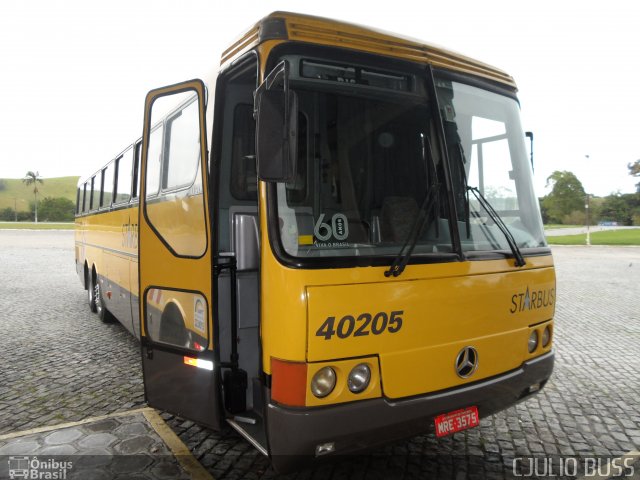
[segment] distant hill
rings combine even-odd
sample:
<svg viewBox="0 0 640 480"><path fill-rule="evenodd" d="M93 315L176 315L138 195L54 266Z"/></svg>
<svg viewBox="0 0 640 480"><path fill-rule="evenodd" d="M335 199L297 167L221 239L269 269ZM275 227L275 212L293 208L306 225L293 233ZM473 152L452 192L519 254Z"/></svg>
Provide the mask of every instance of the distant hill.
<svg viewBox="0 0 640 480"><path fill-rule="evenodd" d="M14 198L17 199L16 206L18 211L28 211L30 202L34 202L33 185L27 186L23 183L22 179L0 179L0 210L7 208L7 207L14 208ZM75 203L76 199L76 190L79 177L73 176L71 177L43 178L43 184L38 184L38 198L41 199L47 197L62 197L67 198Z"/></svg>

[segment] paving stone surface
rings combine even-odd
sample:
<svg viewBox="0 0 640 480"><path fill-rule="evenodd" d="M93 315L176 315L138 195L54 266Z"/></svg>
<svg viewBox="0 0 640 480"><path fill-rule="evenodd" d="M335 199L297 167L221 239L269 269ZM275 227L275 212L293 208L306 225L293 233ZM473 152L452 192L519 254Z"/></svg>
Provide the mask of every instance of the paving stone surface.
<svg viewBox="0 0 640 480"><path fill-rule="evenodd" d="M75 480L97 479L122 480L136 478L149 480L160 478L190 479L190 477L182 468L167 446L147 421L142 413L109 418L108 423L114 427L113 433L95 433L94 422L45 432L33 433L10 439L0 440L0 479L14 478L10 474L28 469L27 478L54 478ZM145 445L141 451L129 452L124 446L133 440ZM139 433L135 438L126 433L128 425L136 425ZM171 473L170 477L164 476L167 472Z"/></svg>
<svg viewBox="0 0 640 480"><path fill-rule="evenodd" d="M540 394L516 406L481 421L481 427L441 439L423 435L376 450L370 454L315 467L283 477L294 479L456 478L512 478L514 459L531 456L559 460L569 457L617 456L640 447L640 247L554 247L558 285L555 331L556 366L554 376ZM103 324L87 310L85 294L75 275L73 260L73 238L71 232L0 232L0 313L3 330L0 352L0 434L127 410L144 404L138 344L120 324ZM233 431L217 433L166 413L162 416L215 478L278 479L263 456ZM114 433L115 427L107 421L95 426L92 433ZM24 451L38 447L25 440ZM158 476L171 469L157 468Z"/></svg>

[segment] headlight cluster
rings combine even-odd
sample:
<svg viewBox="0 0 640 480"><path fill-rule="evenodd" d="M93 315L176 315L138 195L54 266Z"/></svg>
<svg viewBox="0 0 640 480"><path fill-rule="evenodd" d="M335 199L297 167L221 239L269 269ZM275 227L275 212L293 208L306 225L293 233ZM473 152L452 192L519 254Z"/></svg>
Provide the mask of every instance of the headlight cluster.
<svg viewBox="0 0 640 480"><path fill-rule="evenodd" d="M544 329L540 341L538 330L532 330L528 340L528 349L529 353L533 353L537 348L540 343L544 349L550 344L551 338L551 328L548 324Z"/></svg>
<svg viewBox="0 0 640 480"><path fill-rule="evenodd" d="M335 388L337 381L337 375L335 369L329 366L326 366L316 372L311 381L310 387L313 395L319 398L323 398L329 395ZM365 363L361 363L352 368L347 378L347 384L349 391L356 394L364 391L369 385L371 378L371 369L369 365Z"/></svg>

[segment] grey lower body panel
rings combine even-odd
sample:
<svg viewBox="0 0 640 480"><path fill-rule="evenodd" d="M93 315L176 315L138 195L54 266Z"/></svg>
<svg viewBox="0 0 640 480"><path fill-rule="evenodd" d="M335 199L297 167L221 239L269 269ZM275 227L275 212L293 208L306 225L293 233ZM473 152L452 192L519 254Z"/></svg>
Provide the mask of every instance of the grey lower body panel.
<svg viewBox="0 0 640 480"><path fill-rule="evenodd" d="M288 408L270 403L267 409L267 419L270 453L274 467L281 472L297 469L314 458L317 444L335 443L335 452L325 457L356 452L378 445L432 431L435 416L461 408L474 405L478 407L480 419L509 407L529 396L529 387L537 383L542 387L552 374L554 360L553 351L527 362L519 368L508 373L450 390L398 400L380 398L328 407L305 409Z"/></svg>

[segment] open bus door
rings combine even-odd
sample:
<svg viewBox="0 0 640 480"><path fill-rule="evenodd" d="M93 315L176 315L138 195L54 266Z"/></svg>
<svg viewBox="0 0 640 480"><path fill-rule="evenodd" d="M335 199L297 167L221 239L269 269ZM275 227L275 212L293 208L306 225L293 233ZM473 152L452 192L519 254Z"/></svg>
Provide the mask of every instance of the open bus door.
<svg viewBox="0 0 640 480"><path fill-rule="evenodd" d="M199 79L150 91L146 97L143 135L139 221L139 279L141 349L146 401L150 406L167 411L217 429L221 426L220 372L214 348L214 328L212 310L212 241L208 201L207 152L205 120L206 93L204 85Z"/></svg>

